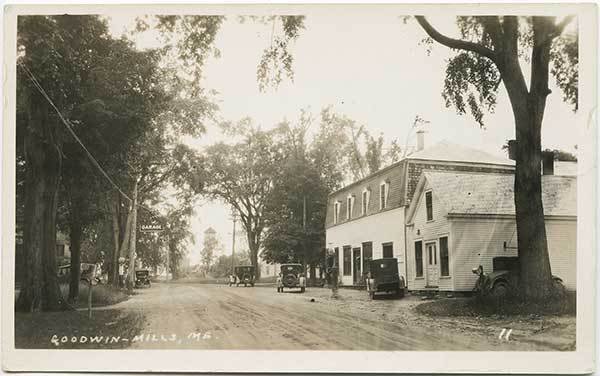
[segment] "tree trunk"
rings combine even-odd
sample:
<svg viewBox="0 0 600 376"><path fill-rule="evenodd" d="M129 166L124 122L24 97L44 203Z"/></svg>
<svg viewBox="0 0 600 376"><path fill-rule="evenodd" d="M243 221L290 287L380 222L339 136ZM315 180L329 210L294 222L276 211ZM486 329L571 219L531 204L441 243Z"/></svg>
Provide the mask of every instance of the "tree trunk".
<svg viewBox="0 0 600 376"><path fill-rule="evenodd" d="M533 38L531 84L529 95L525 98L526 116L519 116L516 120L516 136L517 144L515 180L515 200L521 284L523 295L529 299L541 300L547 298L552 292L552 276L547 243L542 196L541 153L541 131L547 96L550 92L548 85L549 55L552 38L549 37L554 29L554 18L542 17L533 17L533 24L534 34Z"/></svg>
<svg viewBox="0 0 600 376"><path fill-rule="evenodd" d="M259 245L252 233L247 231L248 244L250 251L250 256L251 264L255 269L255 277L256 281L260 280L261 274L260 265L259 267L258 259Z"/></svg>
<svg viewBox="0 0 600 376"><path fill-rule="evenodd" d="M131 214L131 223L129 235L129 262L128 285L129 289L133 289L135 282L136 251L137 220L138 191L138 180L136 176L135 180L133 192Z"/></svg>
<svg viewBox="0 0 600 376"><path fill-rule="evenodd" d="M110 207L111 211L112 223L112 230L114 246L113 250L111 272L110 276L111 280L110 282L113 286L118 287L119 285L119 273L118 275L120 252L120 235L119 212L119 204L120 200L116 199L117 200L111 200Z"/></svg>
<svg viewBox="0 0 600 376"><path fill-rule="evenodd" d="M71 254L70 265L70 274L69 295L68 300L72 303L76 302L79 294L80 267L81 259L81 245L83 229L80 219L76 213L78 206L72 204L72 211L75 212L70 214L70 222L69 226L70 230L70 250Z"/></svg>
<svg viewBox="0 0 600 376"><path fill-rule="evenodd" d="M30 106L30 116L24 140L24 149L26 161L25 194L25 211L23 241L24 245L23 249L25 264L22 286L15 308L20 311L50 311L66 309L68 306L62 297L57 278L56 249L56 217L61 164L59 145L55 144L56 136L56 124L49 124L48 116L49 110L42 98L38 96L32 96Z"/></svg>

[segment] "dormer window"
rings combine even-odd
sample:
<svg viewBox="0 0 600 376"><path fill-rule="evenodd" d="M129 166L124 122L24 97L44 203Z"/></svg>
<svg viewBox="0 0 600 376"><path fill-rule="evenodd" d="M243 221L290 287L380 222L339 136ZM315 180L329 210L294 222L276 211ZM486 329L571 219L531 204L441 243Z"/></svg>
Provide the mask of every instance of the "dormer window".
<svg viewBox="0 0 600 376"><path fill-rule="evenodd" d="M380 202L380 210L382 210L386 208L388 204L389 184L388 180L380 184L380 196L379 194Z"/></svg>
<svg viewBox="0 0 600 376"><path fill-rule="evenodd" d="M361 210L362 215L366 215L368 213L368 209L370 200L370 190L368 189L364 189L362 193L362 198L361 202L362 208L362 212Z"/></svg>
<svg viewBox="0 0 600 376"><path fill-rule="evenodd" d="M350 195L347 198L347 218L348 220L352 218L354 200L354 196Z"/></svg>
<svg viewBox="0 0 600 376"><path fill-rule="evenodd" d="M336 224L339 222L339 218L340 202L338 201L337 200L334 204L334 213L333 211L334 219L334 224Z"/></svg>

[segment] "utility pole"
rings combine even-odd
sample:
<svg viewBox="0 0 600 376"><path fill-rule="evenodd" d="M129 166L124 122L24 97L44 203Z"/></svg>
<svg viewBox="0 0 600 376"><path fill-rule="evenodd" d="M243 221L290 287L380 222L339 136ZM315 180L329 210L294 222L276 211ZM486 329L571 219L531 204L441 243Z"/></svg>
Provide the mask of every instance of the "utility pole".
<svg viewBox="0 0 600 376"><path fill-rule="evenodd" d="M232 237L232 251L231 270L231 274L234 275L235 259L235 250L236 230L236 224L237 216L234 208L232 211L233 228Z"/></svg>

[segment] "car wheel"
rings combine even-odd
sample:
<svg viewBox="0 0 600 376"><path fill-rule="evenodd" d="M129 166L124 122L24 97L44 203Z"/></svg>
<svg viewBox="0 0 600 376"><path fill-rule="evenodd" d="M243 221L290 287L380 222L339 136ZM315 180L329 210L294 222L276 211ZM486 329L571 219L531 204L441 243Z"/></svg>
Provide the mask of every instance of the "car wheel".
<svg viewBox="0 0 600 376"><path fill-rule="evenodd" d="M492 288L491 293L492 296L497 299L503 299L507 297L509 292L509 288L507 283L502 281L498 281L500 282L496 282Z"/></svg>
<svg viewBox="0 0 600 376"><path fill-rule="evenodd" d="M562 298L566 293L566 288L562 280L555 278L554 277L553 282L554 293L557 297Z"/></svg>

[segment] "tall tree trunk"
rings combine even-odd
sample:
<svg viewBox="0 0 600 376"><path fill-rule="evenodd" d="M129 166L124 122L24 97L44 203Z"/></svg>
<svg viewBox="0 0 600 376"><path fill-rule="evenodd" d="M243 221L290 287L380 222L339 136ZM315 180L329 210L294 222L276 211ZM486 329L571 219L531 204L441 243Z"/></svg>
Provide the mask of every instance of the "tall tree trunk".
<svg viewBox="0 0 600 376"><path fill-rule="evenodd" d="M542 196L541 153L541 131L547 96L550 92L548 87L549 65L549 56L552 39L550 35L554 30L554 18L546 17L533 17L533 44L531 64L532 68L529 94L526 99L527 117L519 118L516 124L517 154L515 178L515 200L521 283L524 295L528 298L539 300L546 298L551 294L552 284L552 276L547 243Z"/></svg>
<svg viewBox="0 0 600 376"><path fill-rule="evenodd" d="M130 214L131 216L131 223L129 235L129 265L128 282L128 286L131 290L134 286L135 282L136 250L136 243L137 239L136 237L137 231L138 191L138 177L135 178L132 201L133 200Z"/></svg>
<svg viewBox="0 0 600 376"><path fill-rule="evenodd" d="M118 287L119 285L119 273L118 275L120 252L120 235L119 212L119 206L120 200L118 198L114 200L111 200L110 207L111 212L112 232L114 245L113 249L112 258L111 272L110 277L111 281L110 282L113 286Z"/></svg>
<svg viewBox="0 0 600 376"><path fill-rule="evenodd" d="M49 109L39 95L32 95L30 106L30 116L24 140L24 147L26 162L25 193L25 211L23 241L24 245L23 249L25 264L22 286L15 308L20 311L50 311L64 309L68 307L61 294L57 277L56 248L56 219L58 191L61 167L61 159L56 134L56 124L50 124L48 118Z"/></svg>
<svg viewBox="0 0 600 376"><path fill-rule="evenodd" d="M257 240L256 241L256 236L253 232L247 231L247 236L250 253L250 258L251 264L255 269L255 277L256 281L260 280L261 274L260 267L258 261L258 254L260 246Z"/></svg>
<svg viewBox="0 0 600 376"><path fill-rule="evenodd" d="M70 265L70 273L69 296L68 298L69 302L76 302L79 294L80 267L81 259L81 245L83 229L80 219L77 213L79 206L72 203L72 211L69 225L70 231L70 250L71 254Z"/></svg>

